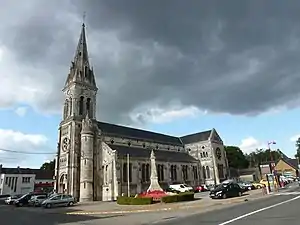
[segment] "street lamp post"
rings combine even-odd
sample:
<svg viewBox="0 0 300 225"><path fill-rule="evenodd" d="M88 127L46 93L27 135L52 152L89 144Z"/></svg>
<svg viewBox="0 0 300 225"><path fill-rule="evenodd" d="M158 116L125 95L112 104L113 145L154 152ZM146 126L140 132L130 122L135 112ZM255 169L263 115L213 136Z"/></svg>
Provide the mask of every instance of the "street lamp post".
<svg viewBox="0 0 300 225"><path fill-rule="evenodd" d="M268 141L268 149L270 152L270 162L271 160L270 165L270 172L272 175L274 170L273 163L273 158L271 150L271 145L275 145L277 143L274 141ZM267 174L267 178L266 176L268 184L268 188L269 192L271 192L271 188L269 178ZM273 184L274 186L274 182L273 180Z"/></svg>

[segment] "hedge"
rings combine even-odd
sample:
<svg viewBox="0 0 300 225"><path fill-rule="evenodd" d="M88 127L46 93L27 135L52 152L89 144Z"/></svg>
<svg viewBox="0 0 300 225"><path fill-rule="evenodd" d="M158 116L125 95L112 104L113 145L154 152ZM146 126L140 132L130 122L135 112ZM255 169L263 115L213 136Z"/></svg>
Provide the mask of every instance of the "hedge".
<svg viewBox="0 0 300 225"><path fill-rule="evenodd" d="M145 205L152 204L153 202L153 198L147 198L131 197L124 196L120 196L118 197L117 198L117 204L124 205Z"/></svg>
<svg viewBox="0 0 300 225"><path fill-rule="evenodd" d="M166 196L161 199L161 202L168 203L180 202L185 201L193 201L194 199L194 193L192 192L188 192L184 193L181 193L176 195L172 195Z"/></svg>

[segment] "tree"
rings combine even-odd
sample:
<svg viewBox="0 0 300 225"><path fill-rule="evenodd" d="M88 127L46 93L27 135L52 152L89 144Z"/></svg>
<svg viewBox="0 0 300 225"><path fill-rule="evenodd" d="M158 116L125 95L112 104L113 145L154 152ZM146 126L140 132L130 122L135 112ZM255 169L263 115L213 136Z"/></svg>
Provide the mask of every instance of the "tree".
<svg viewBox="0 0 300 225"><path fill-rule="evenodd" d="M300 136L296 141L295 145L296 147L296 151L295 158L298 158L299 160L300 156Z"/></svg>
<svg viewBox="0 0 300 225"><path fill-rule="evenodd" d="M43 170L54 171L55 169L55 160L51 160L53 161L43 163L41 167L39 168Z"/></svg>
<svg viewBox="0 0 300 225"><path fill-rule="evenodd" d="M225 146L226 155L228 160L229 167L239 169L248 168L249 164L248 159L247 161L246 157L240 148L235 146Z"/></svg>

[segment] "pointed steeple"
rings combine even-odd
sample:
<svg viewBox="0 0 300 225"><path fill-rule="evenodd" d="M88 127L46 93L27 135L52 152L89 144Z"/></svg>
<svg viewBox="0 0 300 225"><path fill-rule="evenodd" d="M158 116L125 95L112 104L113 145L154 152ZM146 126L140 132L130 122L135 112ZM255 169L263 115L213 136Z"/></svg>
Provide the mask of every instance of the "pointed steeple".
<svg viewBox="0 0 300 225"><path fill-rule="evenodd" d="M90 66L88 52L87 48L87 44L85 28L85 24L83 22L81 32L77 46L74 58L75 59L71 62L70 71L66 81L65 86L66 87L73 83L77 83L85 85L95 90L97 90L94 74L93 70Z"/></svg>

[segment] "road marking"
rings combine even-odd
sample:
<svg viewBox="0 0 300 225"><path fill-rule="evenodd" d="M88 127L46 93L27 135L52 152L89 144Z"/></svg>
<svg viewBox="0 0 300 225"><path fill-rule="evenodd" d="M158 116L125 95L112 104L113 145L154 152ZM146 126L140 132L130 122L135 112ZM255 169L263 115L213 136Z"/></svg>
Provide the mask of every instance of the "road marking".
<svg viewBox="0 0 300 225"><path fill-rule="evenodd" d="M300 198L300 196L298 196L293 198L279 203L263 208L254 211L243 215L232 219L225 222L218 224L220 225L224 225L229 224L236 221L247 217L260 212L276 207L290 202L296 200Z"/></svg>
<svg viewBox="0 0 300 225"><path fill-rule="evenodd" d="M284 195L300 195L300 192L283 192L281 193L276 193L275 195L279 196Z"/></svg>

